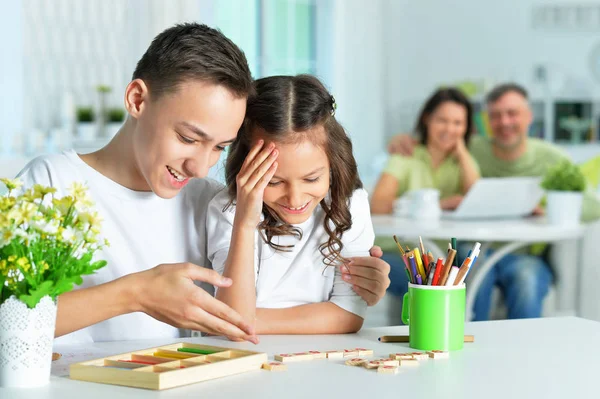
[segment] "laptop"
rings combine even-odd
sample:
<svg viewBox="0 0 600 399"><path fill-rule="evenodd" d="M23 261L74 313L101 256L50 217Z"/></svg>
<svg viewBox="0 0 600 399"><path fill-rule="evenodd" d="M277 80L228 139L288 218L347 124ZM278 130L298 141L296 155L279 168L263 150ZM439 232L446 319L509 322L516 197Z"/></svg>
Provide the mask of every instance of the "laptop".
<svg viewBox="0 0 600 399"><path fill-rule="evenodd" d="M473 185L456 210L443 212L441 217L449 219L481 219L504 218L518 218L530 215L543 197L545 191L540 187L541 177L511 177L509 178L481 178Z"/></svg>

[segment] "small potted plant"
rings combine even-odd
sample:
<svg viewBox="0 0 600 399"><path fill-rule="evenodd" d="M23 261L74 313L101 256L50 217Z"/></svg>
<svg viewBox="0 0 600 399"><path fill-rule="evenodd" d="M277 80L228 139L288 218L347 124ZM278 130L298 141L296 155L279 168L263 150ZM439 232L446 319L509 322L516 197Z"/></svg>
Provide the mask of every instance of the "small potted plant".
<svg viewBox="0 0 600 399"><path fill-rule="evenodd" d="M583 194L586 184L585 178L578 166L567 160L558 163L549 169L545 175L541 185L547 192L547 214L549 222L553 224L570 225L575 225L579 223L582 211Z"/></svg>
<svg viewBox="0 0 600 399"><path fill-rule="evenodd" d="M107 122L106 127L106 134L108 138L114 137L118 132L122 125L125 118L125 111L120 108L109 108L106 113L106 118Z"/></svg>
<svg viewBox="0 0 600 399"><path fill-rule="evenodd" d="M96 212L84 186L78 183L71 185L70 194L58 199L55 195L56 189L37 185L27 190L20 190L21 184L18 180L0 179L9 192L0 198L0 387L34 387L44 385L49 381L56 316L56 302L59 295L72 289L83 282L82 276L91 274L106 265L106 261L94 259L94 253L109 244L100 238L101 219Z"/></svg>
<svg viewBox="0 0 600 399"><path fill-rule="evenodd" d="M77 125L77 135L80 140L85 141L90 141L95 139L96 135L97 127L95 123L95 113L92 107L80 107L76 109Z"/></svg>

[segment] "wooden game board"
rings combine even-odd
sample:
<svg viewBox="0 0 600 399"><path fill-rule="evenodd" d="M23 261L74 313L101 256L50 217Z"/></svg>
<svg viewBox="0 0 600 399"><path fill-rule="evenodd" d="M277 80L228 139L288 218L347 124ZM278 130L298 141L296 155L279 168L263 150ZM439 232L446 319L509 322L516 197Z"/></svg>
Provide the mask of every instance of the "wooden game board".
<svg viewBox="0 0 600 399"><path fill-rule="evenodd" d="M268 357L266 353L262 353L236 349L187 343L179 343L135 351L74 364L70 366L70 379L158 390L161 390L259 369L266 362ZM186 352L191 350L197 353Z"/></svg>

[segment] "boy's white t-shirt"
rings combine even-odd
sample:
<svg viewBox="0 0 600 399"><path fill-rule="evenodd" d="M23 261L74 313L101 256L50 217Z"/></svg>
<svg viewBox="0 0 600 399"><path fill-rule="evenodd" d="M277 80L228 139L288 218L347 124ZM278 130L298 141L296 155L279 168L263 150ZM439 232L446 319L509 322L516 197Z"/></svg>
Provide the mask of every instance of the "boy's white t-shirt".
<svg viewBox="0 0 600 399"><path fill-rule="evenodd" d="M342 280L339 267L325 267L319 246L327 241L328 236L324 228L324 210L318 205L313 214L306 222L295 226L300 228L303 234L301 240L291 236L280 236L272 238L275 243L281 245L294 245L290 252L273 250L264 240L258 230L255 234L255 252L253 264L255 276L257 308L284 308L307 304L330 301L343 309L364 318L367 307L366 302L352 289L352 285ZM222 274L229 249L235 211L235 205L223 210L230 200L226 190L222 190L209 204L207 223L208 257L216 271ZM352 227L342 235L343 248L341 252L342 257L367 256L374 242L374 233L371 221L367 191L360 189L354 192L350 200L350 212L352 216Z"/></svg>
<svg viewBox="0 0 600 399"><path fill-rule="evenodd" d="M193 179L173 199L163 199L150 192L134 191L122 186L103 175L85 163L74 151L70 150L59 154L39 157L33 160L18 175L26 187L37 183L57 188L57 196L67 195L69 186L74 182L87 183L90 194L95 203L95 208L103 218L102 235L111 245L95 255L95 259L105 259L109 264L92 275L84 277L84 283L76 288L91 287L111 281L126 275L150 269L160 264L190 262L200 266L208 267L205 229L207 205L222 186L217 182L206 179ZM99 341L177 338L187 333L140 312L115 317L56 339L57 343L67 343ZM204 286L208 290L212 293L212 287Z"/></svg>

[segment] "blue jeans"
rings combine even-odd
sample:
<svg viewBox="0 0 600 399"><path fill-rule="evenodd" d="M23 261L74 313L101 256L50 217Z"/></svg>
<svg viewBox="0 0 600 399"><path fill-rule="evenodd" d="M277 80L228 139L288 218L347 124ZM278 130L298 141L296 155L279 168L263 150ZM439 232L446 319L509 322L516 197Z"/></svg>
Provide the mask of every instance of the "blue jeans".
<svg viewBox="0 0 600 399"><path fill-rule="evenodd" d="M390 281L390 285L387 290L388 293L401 297L408 291L408 278L405 271L405 266L403 260L398 252L394 253L393 251L388 251L383 253L382 259L390 265L390 271L389 275Z"/></svg>
<svg viewBox="0 0 600 399"><path fill-rule="evenodd" d="M475 321L489 320L492 293L495 286L499 287L503 295L508 312L508 319L533 318L540 317L542 312L542 303L548 291L553 279L553 274L549 266L542 257L527 255L508 254L501 259L490 271L483 280L476 297L473 309ZM463 250L460 245L461 254L466 254L470 248ZM490 249L487 254L488 256L494 251Z"/></svg>

